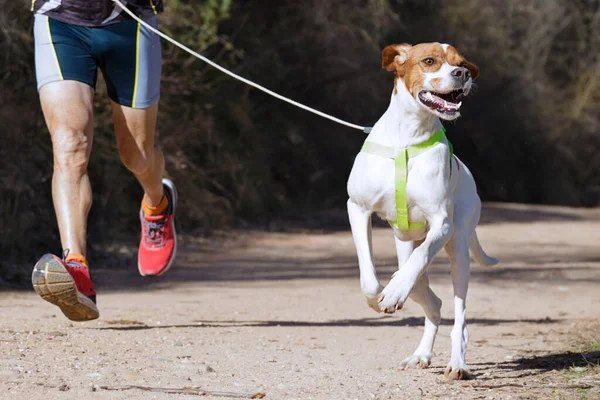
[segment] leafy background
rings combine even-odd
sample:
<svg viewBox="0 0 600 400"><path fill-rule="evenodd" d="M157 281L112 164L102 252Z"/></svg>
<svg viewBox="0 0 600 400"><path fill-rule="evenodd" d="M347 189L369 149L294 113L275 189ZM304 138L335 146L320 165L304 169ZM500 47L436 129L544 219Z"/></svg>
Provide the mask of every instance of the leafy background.
<svg viewBox="0 0 600 400"><path fill-rule="evenodd" d="M159 23L165 32L234 71L294 99L357 124L372 125L388 106L393 76L380 68L380 50L389 43L437 41L451 43L482 69L476 92L464 106L463 119L446 125L457 154L472 168L483 200L586 206L597 206L600 200L600 111L600 2L596 0L387 0L269 1L215 0L193 1L169 0ZM229 78L167 43L163 43L163 71L158 140L166 154L168 174L176 181L180 192L179 231L186 237L209 235L217 230L235 228L286 229L286 221L304 221L332 210L344 210L346 198L345 185L354 157L365 137L358 131L345 128L281 102ZM0 173L0 282L19 282L36 259L46 251L61 252L50 194L52 153L35 86L32 27L28 1L0 0ZM138 232L137 212L142 191L118 159L104 84L100 81L97 88L95 145L90 166L95 201L89 219L89 252L99 260L110 255L112 245L136 243ZM130 261L118 256L106 264Z"/></svg>

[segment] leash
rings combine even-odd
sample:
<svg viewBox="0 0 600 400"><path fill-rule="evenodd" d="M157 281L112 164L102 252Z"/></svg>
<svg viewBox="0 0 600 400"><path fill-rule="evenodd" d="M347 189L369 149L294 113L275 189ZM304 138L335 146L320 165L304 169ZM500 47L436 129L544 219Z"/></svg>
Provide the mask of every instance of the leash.
<svg viewBox="0 0 600 400"><path fill-rule="evenodd" d="M183 50L233 78L262 91L278 99L286 102L304 110L315 114L345 126L359 130L368 134L373 127L366 127L354 124L348 122L312 108L297 102L270 90L254 82L240 76L219 65L207 58L192 50L151 26L142 20L130 10L119 0L111 0L132 18L145 27L156 34Z"/></svg>

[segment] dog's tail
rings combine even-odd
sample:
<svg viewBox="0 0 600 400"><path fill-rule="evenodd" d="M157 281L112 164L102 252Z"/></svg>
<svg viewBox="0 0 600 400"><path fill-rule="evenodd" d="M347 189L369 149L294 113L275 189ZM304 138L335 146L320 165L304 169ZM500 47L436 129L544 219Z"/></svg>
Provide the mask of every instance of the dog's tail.
<svg viewBox="0 0 600 400"><path fill-rule="evenodd" d="M478 239L476 231L474 232L472 238L471 236L470 244L469 248L472 256L480 265L485 266L493 266L499 263L499 260L486 254L481 245Z"/></svg>

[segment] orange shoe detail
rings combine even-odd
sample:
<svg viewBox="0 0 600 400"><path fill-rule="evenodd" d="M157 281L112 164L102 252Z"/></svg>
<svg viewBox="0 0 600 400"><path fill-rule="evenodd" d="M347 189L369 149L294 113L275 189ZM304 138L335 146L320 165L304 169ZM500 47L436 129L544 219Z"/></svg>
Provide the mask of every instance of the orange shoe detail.
<svg viewBox="0 0 600 400"><path fill-rule="evenodd" d="M89 264L86 258L86 257L81 254L77 253L68 253L64 261L68 263L71 260L73 260L84 265L86 266L84 267L89 267Z"/></svg>
<svg viewBox="0 0 600 400"><path fill-rule="evenodd" d="M146 216L159 216L164 213L168 206L169 205L168 200L166 195L164 195L159 205L153 207L153 206L148 205L145 194L141 206L143 211Z"/></svg>

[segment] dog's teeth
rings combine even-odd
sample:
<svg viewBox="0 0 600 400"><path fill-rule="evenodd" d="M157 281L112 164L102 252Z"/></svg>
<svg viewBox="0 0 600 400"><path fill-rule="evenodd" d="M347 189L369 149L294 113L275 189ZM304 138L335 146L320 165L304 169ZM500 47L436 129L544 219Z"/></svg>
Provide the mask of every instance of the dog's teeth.
<svg viewBox="0 0 600 400"><path fill-rule="evenodd" d="M448 108L448 104L446 100L444 100L444 108Z"/></svg>
<svg viewBox="0 0 600 400"><path fill-rule="evenodd" d="M427 92L426 94L426 98L431 100L433 96L432 96L431 92Z"/></svg>
<svg viewBox="0 0 600 400"><path fill-rule="evenodd" d="M462 101L458 103L456 108L460 108L462 104Z"/></svg>

